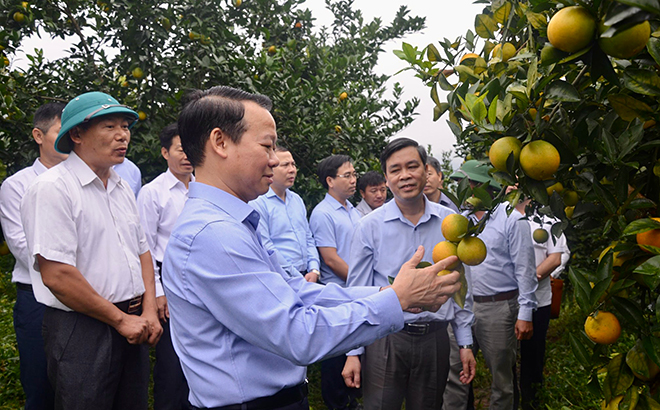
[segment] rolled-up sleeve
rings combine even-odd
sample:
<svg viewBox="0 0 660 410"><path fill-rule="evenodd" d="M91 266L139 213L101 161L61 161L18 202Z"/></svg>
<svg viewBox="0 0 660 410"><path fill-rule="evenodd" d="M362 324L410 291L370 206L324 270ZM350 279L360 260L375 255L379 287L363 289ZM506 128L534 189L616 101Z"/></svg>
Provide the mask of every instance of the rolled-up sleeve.
<svg viewBox="0 0 660 410"><path fill-rule="evenodd" d="M535 294L538 284L536 276L536 268L534 252L529 225L527 221L519 219L510 224L509 237L509 243L510 257L514 264L514 272L518 285L519 295L518 299L520 307L517 319L531 322L533 313L537 306L537 300Z"/></svg>

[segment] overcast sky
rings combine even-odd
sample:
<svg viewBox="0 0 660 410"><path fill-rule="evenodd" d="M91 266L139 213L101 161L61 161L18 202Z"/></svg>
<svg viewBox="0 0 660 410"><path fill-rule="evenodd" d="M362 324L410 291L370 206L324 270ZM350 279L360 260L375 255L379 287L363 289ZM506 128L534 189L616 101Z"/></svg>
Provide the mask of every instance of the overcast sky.
<svg viewBox="0 0 660 410"><path fill-rule="evenodd" d="M422 48L431 43L447 38L452 40L466 33L467 29L474 29L474 16L481 11L484 5L475 5L469 0L453 0L404 2L400 0L355 0L354 6L362 11L366 21L380 16L385 25L392 20L400 6L407 3L411 16L425 16L427 29L403 39L387 44L376 68L376 72L392 75L407 65L391 52L395 49L400 49L403 41ZM400 82L404 88L404 101L416 96L422 101L418 109L419 114L413 123L398 135L415 139L424 146L431 144L434 155L440 157L442 151L452 150L455 139L446 123L446 115L435 123L432 120L433 104L429 96L430 89L422 84L421 80L414 77L412 71L407 71L394 77L389 83ZM24 42L23 50L31 50L42 47L46 58L57 58L62 56L69 47L67 43L61 40L39 39L35 37ZM325 0L307 0L305 6L311 9L316 19L316 24L329 26L332 21L332 15L325 7ZM19 55L15 65L26 67L25 58ZM455 166L461 163L457 161Z"/></svg>

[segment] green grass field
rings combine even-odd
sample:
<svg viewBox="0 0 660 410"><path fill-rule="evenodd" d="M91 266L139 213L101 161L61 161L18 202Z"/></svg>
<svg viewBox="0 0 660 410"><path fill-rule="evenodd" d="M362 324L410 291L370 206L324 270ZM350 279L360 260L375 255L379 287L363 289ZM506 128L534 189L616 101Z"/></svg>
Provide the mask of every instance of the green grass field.
<svg viewBox="0 0 660 410"><path fill-rule="evenodd" d="M592 409L600 407L599 400L589 394L586 388L587 376L572 354L568 341L569 332L582 327L580 316L575 304L565 302L559 319L552 320L548 336L546 371L546 386L543 393L543 398L547 409ZM15 296L15 287L10 281L10 275L6 273L1 275L0 284L0 410L10 409L14 410L23 408L23 394L19 379L19 363L12 321L12 312ZM474 383L477 409L488 409L488 398L490 394L490 375L483 363L483 358L479 354L477 376ZM319 365L312 365L309 369L308 376L310 383L310 405L313 410L326 410L321 398ZM10 271L11 263L7 258L0 258L0 267L4 273Z"/></svg>

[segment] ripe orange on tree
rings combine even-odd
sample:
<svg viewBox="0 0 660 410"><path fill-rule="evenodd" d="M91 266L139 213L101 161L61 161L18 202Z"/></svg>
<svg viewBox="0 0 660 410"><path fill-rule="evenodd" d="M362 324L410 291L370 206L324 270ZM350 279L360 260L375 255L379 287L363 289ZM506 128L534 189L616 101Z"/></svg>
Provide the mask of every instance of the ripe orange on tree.
<svg viewBox="0 0 660 410"><path fill-rule="evenodd" d="M660 229L654 229L644 232L642 232L636 235L636 240L638 245L645 245L652 246L660 248ZM654 220L660 222L660 218L651 218Z"/></svg>
<svg viewBox="0 0 660 410"><path fill-rule="evenodd" d="M616 316L609 312L601 311L597 311L592 315L588 316L585 322L584 327L587 336L593 341L600 344L612 344L620 337L621 331L621 326Z"/></svg>
<svg viewBox="0 0 660 410"><path fill-rule="evenodd" d="M541 181L550 179L557 170L560 163L560 155L556 148L548 142L543 140L536 140L525 145L520 152L520 164L525 174L531 178Z"/></svg>
<svg viewBox="0 0 660 410"><path fill-rule="evenodd" d="M507 172L507 159L511 153L513 153L514 163L518 163L522 147L522 143L516 137L503 137L496 140L490 147L488 155L493 166L499 171Z"/></svg>
<svg viewBox="0 0 660 410"><path fill-rule="evenodd" d="M606 54L616 58L628 59L635 56L645 48L651 34L651 28L648 20L621 31L610 37L600 37L598 41L601 48ZM599 25L599 31L601 34L610 28L602 23Z"/></svg>
<svg viewBox="0 0 660 410"><path fill-rule="evenodd" d="M573 53L586 47L593 41L596 30L596 20L585 7L578 6L563 7L552 17L547 27L547 35L550 42L554 47L564 52Z"/></svg>

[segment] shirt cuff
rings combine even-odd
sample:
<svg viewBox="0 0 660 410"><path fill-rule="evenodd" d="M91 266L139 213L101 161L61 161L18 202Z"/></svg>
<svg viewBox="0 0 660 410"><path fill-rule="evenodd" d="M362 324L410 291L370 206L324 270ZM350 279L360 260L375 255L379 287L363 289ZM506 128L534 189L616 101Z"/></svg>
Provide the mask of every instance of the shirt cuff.
<svg viewBox="0 0 660 410"><path fill-rule="evenodd" d="M404 325L404 317L400 302L396 293L391 287L382 291L373 294L369 297L375 305L380 321L380 328L377 337L382 338L389 334L397 332L403 329Z"/></svg>
<svg viewBox="0 0 660 410"><path fill-rule="evenodd" d="M346 352L346 356L356 356L361 355L364 353L365 349L364 347L360 347L360 348L352 350L347 353Z"/></svg>
<svg viewBox="0 0 660 410"><path fill-rule="evenodd" d="M165 296L164 291L162 284L160 280L156 280L155 283L155 291L156 297Z"/></svg>
<svg viewBox="0 0 660 410"><path fill-rule="evenodd" d="M529 321L527 322L532 322L532 318L534 309L532 308L527 307L523 306L520 306L518 316L518 320Z"/></svg>
<svg viewBox="0 0 660 410"><path fill-rule="evenodd" d="M452 326L458 345L468 345L473 344L472 332L471 327L462 327L452 322Z"/></svg>
<svg viewBox="0 0 660 410"><path fill-rule="evenodd" d="M320 265L319 263L315 261L311 261L308 265L308 271L316 270L320 272Z"/></svg>

